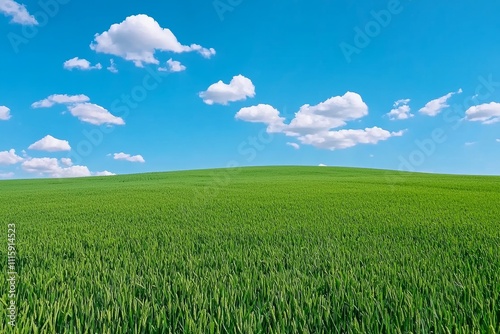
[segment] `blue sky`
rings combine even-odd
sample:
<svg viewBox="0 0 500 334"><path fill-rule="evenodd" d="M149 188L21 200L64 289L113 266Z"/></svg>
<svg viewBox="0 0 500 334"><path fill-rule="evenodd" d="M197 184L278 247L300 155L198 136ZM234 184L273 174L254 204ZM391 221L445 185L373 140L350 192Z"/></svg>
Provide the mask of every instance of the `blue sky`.
<svg viewBox="0 0 500 334"><path fill-rule="evenodd" d="M309 165L348 166L446 173L481 174L500 174L500 51L498 17L500 2L489 0L448 3L431 1L293 1L139 1L132 3L65 0L29 1L0 0L0 178L62 177L134 173L233 166L274 165Z"/></svg>

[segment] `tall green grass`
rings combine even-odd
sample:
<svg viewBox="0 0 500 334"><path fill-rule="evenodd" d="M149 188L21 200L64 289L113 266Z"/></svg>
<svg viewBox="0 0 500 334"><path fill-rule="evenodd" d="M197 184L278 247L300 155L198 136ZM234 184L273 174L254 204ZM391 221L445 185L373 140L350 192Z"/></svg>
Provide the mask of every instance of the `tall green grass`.
<svg viewBox="0 0 500 334"><path fill-rule="evenodd" d="M136 175L102 178L10 181L0 182L0 215L6 244L8 223L17 225L17 264L19 276L17 296L18 317L15 331L8 328L5 307L0 307L0 332L33 333L500 333L500 178L416 174L356 169L309 167L271 167ZM7 275L0 275L0 303L7 304ZM0 250L3 272L7 271L7 249L3 246Z"/></svg>

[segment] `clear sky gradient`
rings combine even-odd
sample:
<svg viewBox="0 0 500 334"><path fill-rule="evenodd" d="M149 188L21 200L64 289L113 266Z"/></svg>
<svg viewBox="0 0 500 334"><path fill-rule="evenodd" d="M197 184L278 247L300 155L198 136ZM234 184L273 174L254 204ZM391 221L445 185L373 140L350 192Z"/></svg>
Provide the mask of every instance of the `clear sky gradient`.
<svg viewBox="0 0 500 334"><path fill-rule="evenodd" d="M356 1L352 0L282 1L238 0L202 1L186 0L158 1L0 0L0 178L66 177L256 165L327 165L409 170L422 172L500 175L500 28L498 24L499 2L490 0L452 2L424 0Z"/></svg>

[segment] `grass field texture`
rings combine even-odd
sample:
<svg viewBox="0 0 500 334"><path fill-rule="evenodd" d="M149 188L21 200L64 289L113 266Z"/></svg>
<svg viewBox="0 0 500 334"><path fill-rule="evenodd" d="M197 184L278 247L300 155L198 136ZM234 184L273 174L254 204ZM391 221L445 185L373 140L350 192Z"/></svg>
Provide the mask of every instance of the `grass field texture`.
<svg viewBox="0 0 500 334"><path fill-rule="evenodd" d="M4 241L7 245L7 224L16 225L17 317L15 333L469 333L500 333L500 177L458 176L403 173L376 170L322 167L262 167L228 170L211 170L72 179L18 180L0 182L0 215ZM4 274L0 276L1 333L12 332L7 323L8 277ZM3 273L7 271L7 246L1 246L0 251Z"/></svg>

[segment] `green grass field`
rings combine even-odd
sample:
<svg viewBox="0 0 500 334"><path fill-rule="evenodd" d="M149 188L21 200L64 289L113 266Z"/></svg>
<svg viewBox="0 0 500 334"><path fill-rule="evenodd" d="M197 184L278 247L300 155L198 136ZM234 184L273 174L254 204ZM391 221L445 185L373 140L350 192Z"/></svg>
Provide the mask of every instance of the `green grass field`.
<svg viewBox="0 0 500 334"><path fill-rule="evenodd" d="M500 333L500 177L457 176L403 173L375 170L320 167L264 167L229 170L194 171L77 179L16 180L0 182L0 214L4 239L0 251L3 273L7 272L7 226L12 223L16 225L17 315L16 333L465 333ZM0 276L1 314L0 333L11 332L7 320L8 290L7 273Z"/></svg>

